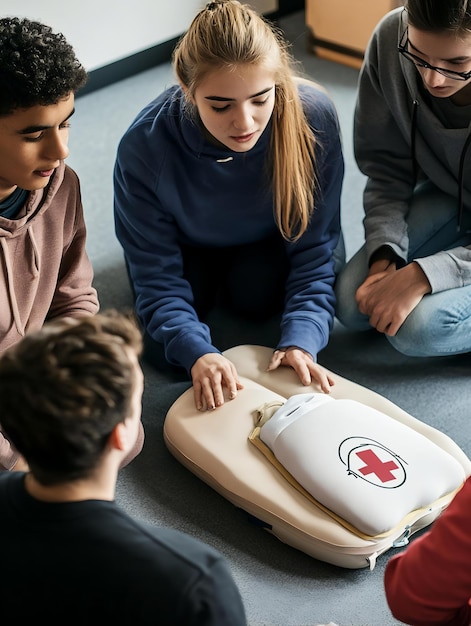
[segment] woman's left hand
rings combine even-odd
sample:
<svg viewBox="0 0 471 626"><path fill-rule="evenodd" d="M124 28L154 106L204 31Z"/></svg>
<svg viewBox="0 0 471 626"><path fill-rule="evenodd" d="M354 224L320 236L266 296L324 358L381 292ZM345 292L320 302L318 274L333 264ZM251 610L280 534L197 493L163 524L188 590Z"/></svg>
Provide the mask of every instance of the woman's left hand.
<svg viewBox="0 0 471 626"><path fill-rule="evenodd" d="M267 371L272 371L276 369L280 366L287 366L294 369L303 385L309 385L313 382L319 383L322 391L326 393L330 392L331 388L335 383L331 376L318 364L313 359L309 353L297 347L290 347L284 350L275 350L268 366Z"/></svg>

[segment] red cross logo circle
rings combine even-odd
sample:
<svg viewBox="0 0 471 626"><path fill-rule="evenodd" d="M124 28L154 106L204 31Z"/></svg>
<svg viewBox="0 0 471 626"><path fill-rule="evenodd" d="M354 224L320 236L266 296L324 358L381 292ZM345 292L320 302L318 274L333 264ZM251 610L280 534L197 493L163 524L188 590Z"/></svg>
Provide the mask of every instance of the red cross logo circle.
<svg viewBox="0 0 471 626"><path fill-rule="evenodd" d="M350 437L342 441L339 447L339 458L346 467L348 474L366 481L371 484L382 488L391 489L401 486L406 480L406 463L401 457L386 446L375 440L364 437Z"/></svg>

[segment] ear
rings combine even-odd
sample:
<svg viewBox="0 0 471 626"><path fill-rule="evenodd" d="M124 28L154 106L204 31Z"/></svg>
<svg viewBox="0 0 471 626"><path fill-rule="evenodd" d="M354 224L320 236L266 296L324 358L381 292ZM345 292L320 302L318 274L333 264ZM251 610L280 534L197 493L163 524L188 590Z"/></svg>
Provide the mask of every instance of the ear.
<svg viewBox="0 0 471 626"><path fill-rule="evenodd" d="M124 423L118 423L113 429L108 440L110 447L118 450L122 451L127 449L128 433L127 429Z"/></svg>

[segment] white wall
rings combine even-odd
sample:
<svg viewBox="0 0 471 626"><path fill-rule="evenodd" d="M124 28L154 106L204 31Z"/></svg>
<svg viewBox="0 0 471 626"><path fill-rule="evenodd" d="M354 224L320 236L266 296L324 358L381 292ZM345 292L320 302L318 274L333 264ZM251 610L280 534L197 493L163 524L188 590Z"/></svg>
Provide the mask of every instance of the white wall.
<svg viewBox="0 0 471 626"><path fill-rule="evenodd" d="M195 14L206 5L206 0L132 0L128 3L117 0L80 0L76 3L63 0L1 0L0 16L16 15L44 22L57 31L61 31L74 47L78 57L87 70L93 70L181 35L189 25ZM248 3L262 13L275 11L278 5L278 0L249 0Z"/></svg>

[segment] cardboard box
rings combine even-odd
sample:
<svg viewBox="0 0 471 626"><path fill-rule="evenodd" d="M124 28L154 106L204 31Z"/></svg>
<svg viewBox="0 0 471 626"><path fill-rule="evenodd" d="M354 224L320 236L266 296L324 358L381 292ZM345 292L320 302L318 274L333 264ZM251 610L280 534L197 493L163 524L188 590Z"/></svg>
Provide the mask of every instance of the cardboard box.
<svg viewBox="0 0 471 626"><path fill-rule="evenodd" d="M306 24L308 28L308 46L317 56L349 65L360 69L367 43L375 26L384 15L391 10L403 4L401 0L306 0Z"/></svg>

